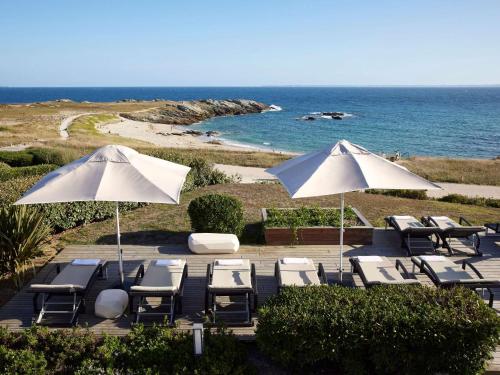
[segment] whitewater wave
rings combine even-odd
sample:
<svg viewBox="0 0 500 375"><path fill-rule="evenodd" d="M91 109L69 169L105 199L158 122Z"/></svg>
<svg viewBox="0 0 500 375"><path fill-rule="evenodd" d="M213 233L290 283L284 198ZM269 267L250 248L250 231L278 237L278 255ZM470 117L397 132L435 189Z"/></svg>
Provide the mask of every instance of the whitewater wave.
<svg viewBox="0 0 500 375"><path fill-rule="evenodd" d="M277 105L272 104L269 106L269 110L267 111L282 111L282 107L281 107Z"/></svg>

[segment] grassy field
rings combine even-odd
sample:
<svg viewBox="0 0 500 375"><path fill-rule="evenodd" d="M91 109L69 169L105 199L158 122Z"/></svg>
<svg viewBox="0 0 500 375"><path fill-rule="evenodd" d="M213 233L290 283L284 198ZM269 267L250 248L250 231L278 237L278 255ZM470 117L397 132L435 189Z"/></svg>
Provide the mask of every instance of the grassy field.
<svg viewBox="0 0 500 375"><path fill-rule="evenodd" d="M161 244L166 242L185 243L190 227L189 218L187 214L187 207L192 198L211 192L225 193L238 198L243 202L246 227L242 243L261 243L260 232L260 209L264 207L299 207L303 205L316 205L324 207L338 207L339 201L337 196L294 200L290 199L280 184L231 184L229 185L217 185L184 194L179 205L151 205L123 214L121 224L122 234L122 244ZM500 215L500 209L480 207L432 201L424 201L360 193L348 193L346 197L346 202L360 210L374 226L383 226L383 217L393 214L406 214L413 215L418 218L426 214L445 215L455 218L464 216L477 224L483 224L488 221L497 220ZM107 220L99 223L95 223L67 231L58 236L59 245L63 246L67 244L115 244L115 225L113 220Z"/></svg>

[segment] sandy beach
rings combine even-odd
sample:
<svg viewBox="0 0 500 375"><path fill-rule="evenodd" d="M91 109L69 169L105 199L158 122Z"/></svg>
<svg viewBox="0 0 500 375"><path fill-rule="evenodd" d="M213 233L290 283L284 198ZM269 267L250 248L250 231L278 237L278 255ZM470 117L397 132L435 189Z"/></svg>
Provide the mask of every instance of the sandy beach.
<svg viewBox="0 0 500 375"><path fill-rule="evenodd" d="M187 134L184 132L196 130L193 126L185 126L155 123L142 121L137 121L120 117L120 121L106 124L98 125L97 128L102 134L112 134L148 142L154 145L163 147L186 148L192 148L238 150L273 152L272 150L242 145L227 144L215 137L209 137L205 135L199 135Z"/></svg>

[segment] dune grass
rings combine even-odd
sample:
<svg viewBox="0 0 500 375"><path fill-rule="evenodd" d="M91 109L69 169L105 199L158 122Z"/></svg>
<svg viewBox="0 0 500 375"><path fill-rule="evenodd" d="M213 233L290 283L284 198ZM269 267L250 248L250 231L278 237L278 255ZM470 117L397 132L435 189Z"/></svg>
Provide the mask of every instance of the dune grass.
<svg viewBox="0 0 500 375"><path fill-rule="evenodd" d="M411 171L425 178L433 181L444 182L500 186L500 159L491 160L479 159L459 159L439 158L417 157L413 157L408 159L402 160L398 163L408 168Z"/></svg>

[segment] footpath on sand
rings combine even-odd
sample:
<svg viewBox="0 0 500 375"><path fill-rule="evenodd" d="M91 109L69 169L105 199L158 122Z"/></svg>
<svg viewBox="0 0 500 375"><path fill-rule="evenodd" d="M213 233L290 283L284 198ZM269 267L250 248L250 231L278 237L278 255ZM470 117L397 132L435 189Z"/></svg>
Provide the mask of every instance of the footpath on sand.
<svg viewBox="0 0 500 375"><path fill-rule="evenodd" d="M432 198L439 198L451 194L459 194L471 197L479 197L500 199L500 186L474 185L451 183L447 183L435 182L444 189L428 191L427 195ZM267 182L277 180L274 176L266 172L264 168L248 167L220 164L216 164L215 168L229 175L239 175L241 178L241 183L250 183Z"/></svg>

